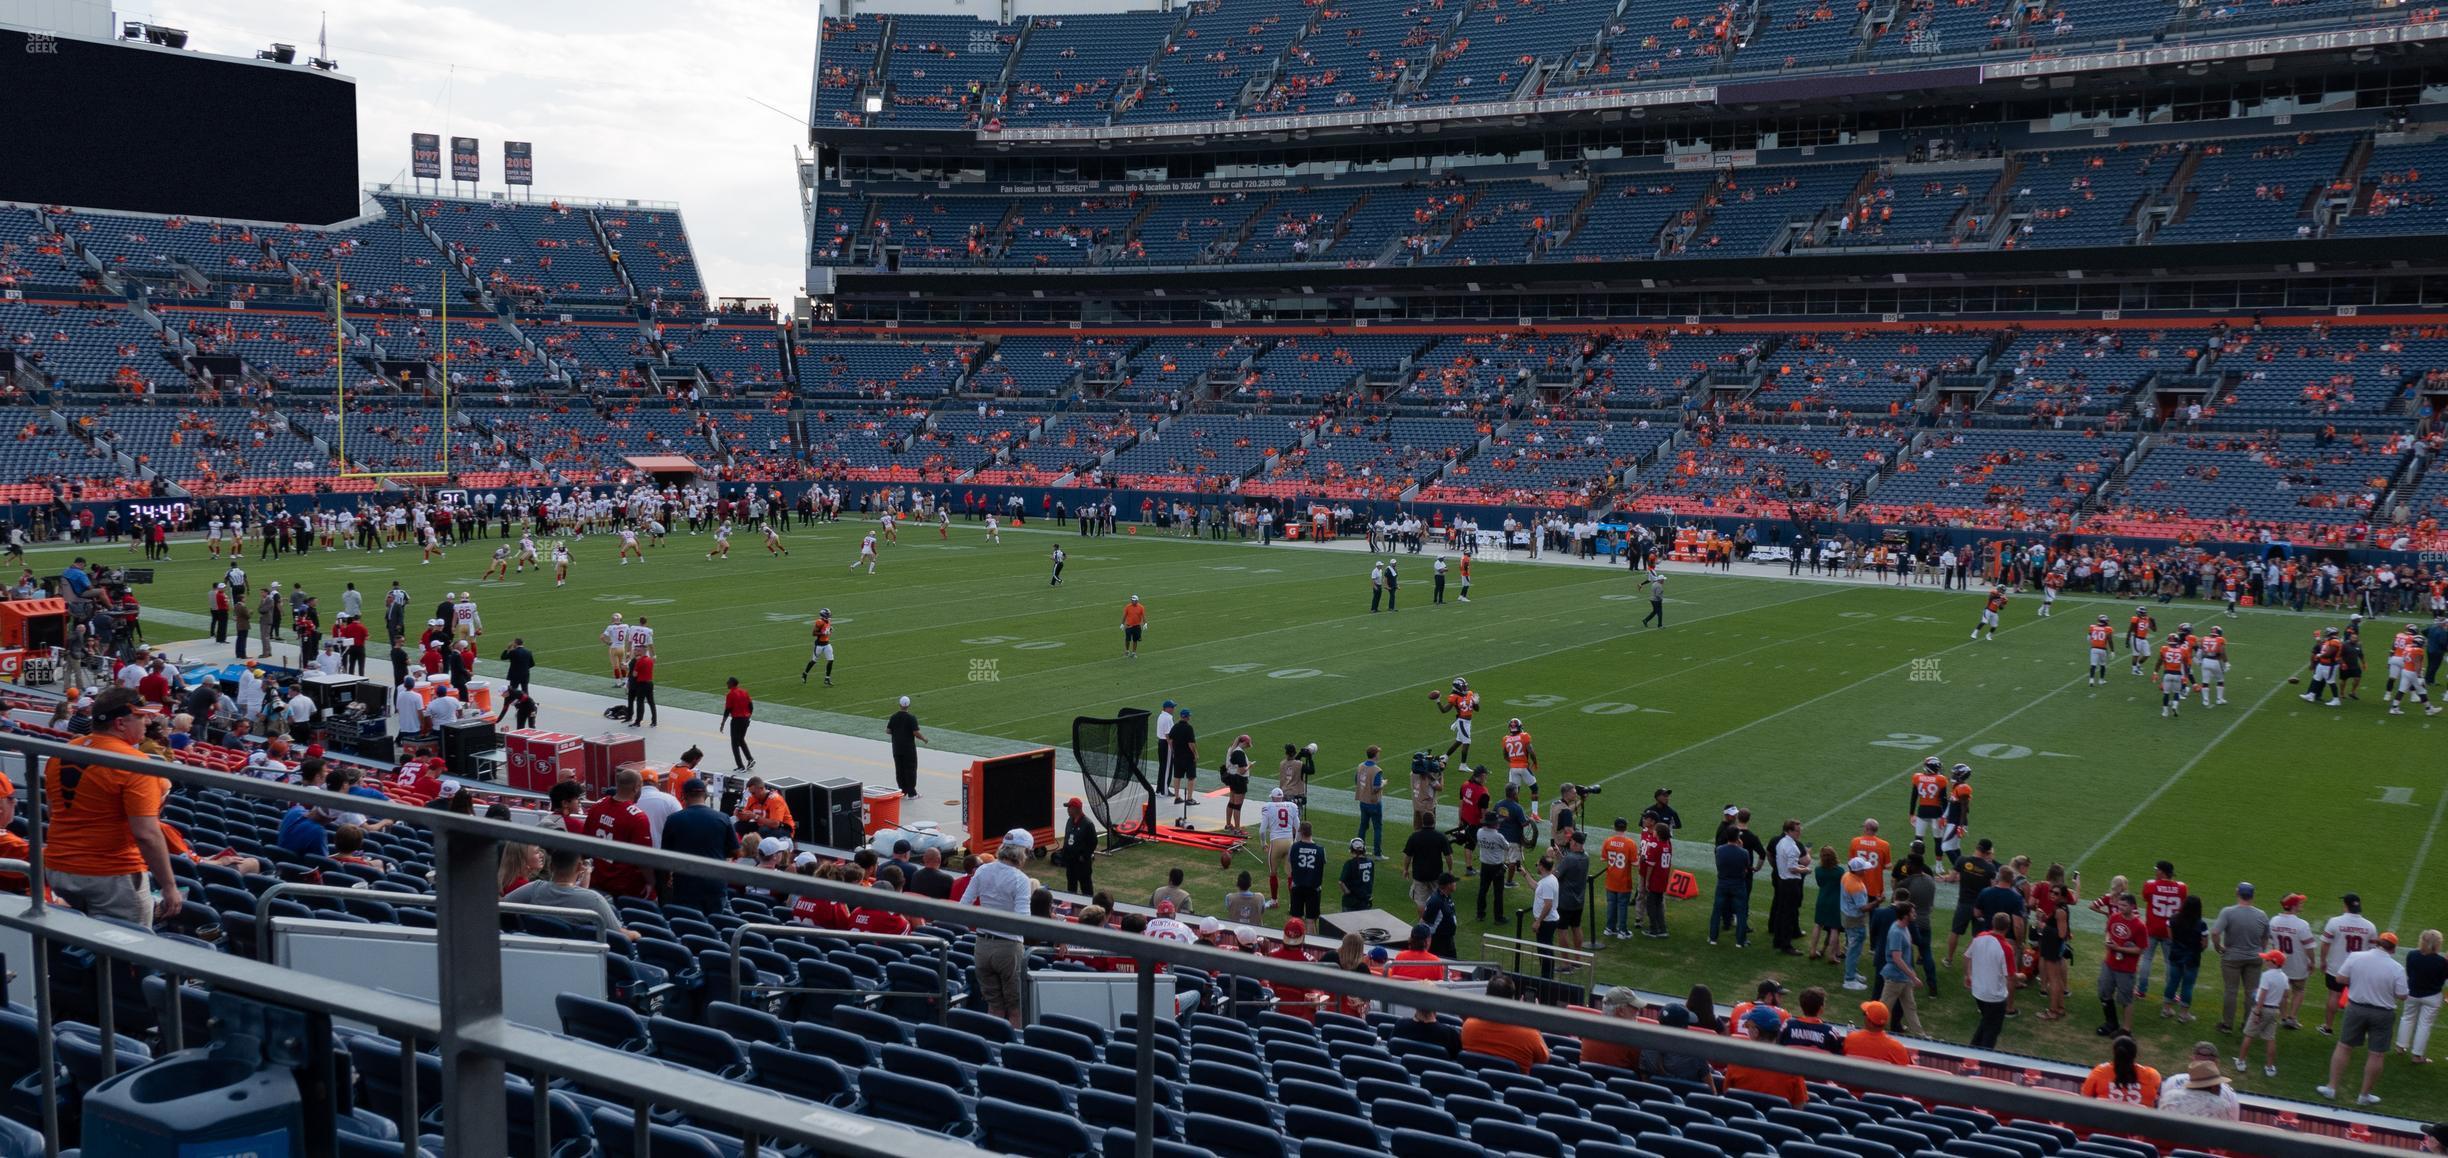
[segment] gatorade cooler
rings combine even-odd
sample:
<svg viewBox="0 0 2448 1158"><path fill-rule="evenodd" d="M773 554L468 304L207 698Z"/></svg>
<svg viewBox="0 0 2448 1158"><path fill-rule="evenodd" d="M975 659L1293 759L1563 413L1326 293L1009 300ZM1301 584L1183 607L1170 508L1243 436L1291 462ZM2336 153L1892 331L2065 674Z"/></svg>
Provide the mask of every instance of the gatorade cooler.
<svg viewBox="0 0 2448 1158"><path fill-rule="evenodd" d="M881 829L899 827L903 796L896 787L868 785L862 791L863 834L871 837Z"/></svg>
<svg viewBox="0 0 2448 1158"><path fill-rule="evenodd" d="M234 1074L231 1059L213 1057L207 1048L184 1051L114 1076L88 1092L83 1101L83 1152L129 1158L285 1158L303 1154L304 1121L301 1096L293 1073L285 1068L267 1067Z"/></svg>
<svg viewBox="0 0 2448 1158"><path fill-rule="evenodd" d="M643 763L645 759L644 737L633 734L615 732L586 737L580 741L582 777L594 792L610 792L615 770L623 765Z"/></svg>

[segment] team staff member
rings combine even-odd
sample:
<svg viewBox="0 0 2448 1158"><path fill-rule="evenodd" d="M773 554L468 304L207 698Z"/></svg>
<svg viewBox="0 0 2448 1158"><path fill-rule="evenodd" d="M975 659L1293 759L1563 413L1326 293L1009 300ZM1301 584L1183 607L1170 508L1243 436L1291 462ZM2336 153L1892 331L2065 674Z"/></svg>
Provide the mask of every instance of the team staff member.
<svg viewBox="0 0 2448 1158"><path fill-rule="evenodd" d="M184 903L172 870L159 813L170 786L165 778L96 765L67 765L55 758L46 771L46 800L52 818L45 847L46 880L52 892L80 912L146 925L175 916ZM143 759L136 745L145 728L136 691L113 686L99 693L90 712L93 732L69 743L116 756ZM160 887L158 903L151 891Z"/></svg>
<svg viewBox="0 0 2448 1158"><path fill-rule="evenodd" d="M1126 658L1136 659L1146 620L1146 610L1138 595L1130 596L1123 613L1121 624L1124 636Z"/></svg>
<svg viewBox="0 0 2448 1158"><path fill-rule="evenodd" d="M735 762L734 772L754 768L755 761L746 741L746 736L753 712L753 700L734 676L727 679L721 718L728 726L731 754Z"/></svg>
<svg viewBox="0 0 2448 1158"><path fill-rule="evenodd" d="M1098 831L1094 822L1085 815L1083 799L1073 796L1066 802L1067 820L1058 856L1066 872L1066 890L1081 896L1092 896L1094 892L1093 873Z"/></svg>
<svg viewBox="0 0 2448 1158"><path fill-rule="evenodd" d="M926 740L915 716L910 712L911 698L903 695L898 701L897 711L886 721L898 785L906 798L917 797L917 744Z"/></svg>
<svg viewBox="0 0 2448 1158"><path fill-rule="evenodd" d="M742 801L734 813L735 819L747 823L766 836L790 836L794 830L794 818L782 794L767 784L762 777L753 776L748 779Z"/></svg>
<svg viewBox="0 0 2448 1158"><path fill-rule="evenodd" d="M659 713L654 696L654 657L649 654L635 656L630 662L626 711L630 725L646 723L650 726L659 726Z"/></svg>

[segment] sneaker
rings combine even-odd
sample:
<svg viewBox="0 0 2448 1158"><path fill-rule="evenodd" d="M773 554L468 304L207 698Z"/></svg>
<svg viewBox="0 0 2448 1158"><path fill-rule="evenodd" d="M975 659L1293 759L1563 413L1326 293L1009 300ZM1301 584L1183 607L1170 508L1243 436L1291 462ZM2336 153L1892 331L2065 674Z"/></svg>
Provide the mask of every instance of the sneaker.
<svg viewBox="0 0 2448 1158"><path fill-rule="evenodd" d="M2337 698L2332 698L2326 702L2324 706L2332 708L2337 708L2342 706L2342 701Z"/></svg>
<svg viewBox="0 0 2448 1158"><path fill-rule="evenodd" d="M2365 1106L2376 1105L2380 1103L2382 1099L2378 1095L2365 1093L2359 1096L2356 1104Z"/></svg>
<svg viewBox="0 0 2448 1158"><path fill-rule="evenodd" d="M2318 1032L2325 1036L2333 1036L2333 1028L2329 1025L2324 1025L2318 1028Z"/></svg>
<svg viewBox="0 0 2448 1158"><path fill-rule="evenodd" d="M2386 714L2393 716L2401 716L2405 714L2401 708L2391 707Z"/></svg>
<svg viewBox="0 0 2448 1158"><path fill-rule="evenodd" d="M1718 940L1712 937L1707 940L1707 944L1713 947L1718 945Z"/></svg>
<svg viewBox="0 0 2448 1158"><path fill-rule="evenodd" d="M1857 980L1849 980L1842 983L1842 988L1846 990L1855 991L1861 991L1866 990L1870 987L1865 982Z"/></svg>
<svg viewBox="0 0 2448 1158"><path fill-rule="evenodd" d="M2248 1071L2244 1059L2240 1056L2231 1059L2231 1068L2240 1074Z"/></svg>
<svg viewBox="0 0 2448 1158"><path fill-rule="evenodd" d="M2278 1071L2274 1065L2265 1065L2263 1068L2263 1073L2266 1078L2276 1078Z"/></svg>
<svg viewBox="0 0 2448 1158"><path fill-rule="evenodd" d="M2315 1092L2323 1099L2334 1101L2338 1095L2333 1087L2326 1085L2315 1086Z"/></svg>
<svg viewBox="0 0 2448 1158"><path fill-rule="evenodd" d="M2315 696L2311 693L2306 692L2298 697L2307 702L2317 702Z"/></svg>

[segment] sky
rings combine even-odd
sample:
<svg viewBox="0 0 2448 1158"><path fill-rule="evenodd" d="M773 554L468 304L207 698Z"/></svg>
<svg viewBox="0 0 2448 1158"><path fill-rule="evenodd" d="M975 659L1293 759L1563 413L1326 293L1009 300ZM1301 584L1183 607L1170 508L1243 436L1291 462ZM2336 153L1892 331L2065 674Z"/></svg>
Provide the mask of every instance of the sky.
<svg viewBox="0 0 2448 1158"><path fill-rule="evenodd" d="M329 53L357 83L360 181L406 184L411 132L480 138L485 192L501 191L501 141L533 141L535 195L656 200L679 204L709 294L769 297L785 309L805 278L793 145L803 145L819 13L816 4L726 0L656 4L633 0L509 0L479 5L423 0L353 0L330 9ZM188 29L194 51L246 57L276 41L297 44L301 62L314 53L321 10L285 0L122 0L118 16Z"/></svg>

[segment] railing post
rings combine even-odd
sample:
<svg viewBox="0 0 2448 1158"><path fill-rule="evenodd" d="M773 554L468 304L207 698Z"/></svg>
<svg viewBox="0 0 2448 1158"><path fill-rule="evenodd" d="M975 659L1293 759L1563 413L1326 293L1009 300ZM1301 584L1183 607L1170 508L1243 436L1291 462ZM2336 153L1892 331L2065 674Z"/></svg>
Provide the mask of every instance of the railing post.
<svg viewBox="0 0 2448 1158"><path fill-rule="evenodd" d="M1143 958L1137 963L1136 992L1137 997L1134 1150L1136 1158L1154 1158L1154 1081L1156 964Z"/></svg>
<svg viewBox="0 0 2448 1158"><path fill-rule="evenodd" d="M442 1031L438 1042L443 1064L441 1102L447 1123L446 1154L450 1158L480 1158L506 1153L507 1129L504 1064L499 1058L472 1048L465 1039L471 1030L489 1031L499 1025L501 1017L500 935L494 842L442 828L435 833L439 1004Z"/></svg>

